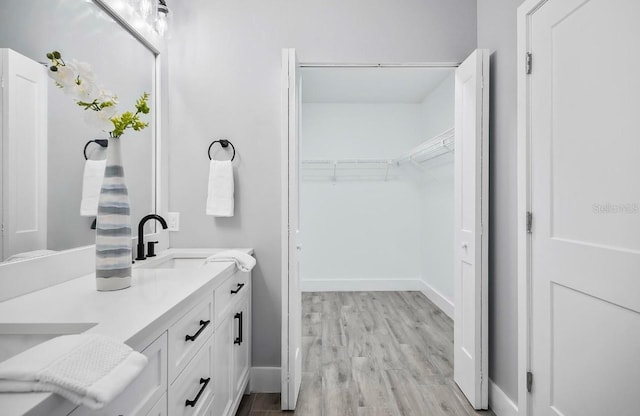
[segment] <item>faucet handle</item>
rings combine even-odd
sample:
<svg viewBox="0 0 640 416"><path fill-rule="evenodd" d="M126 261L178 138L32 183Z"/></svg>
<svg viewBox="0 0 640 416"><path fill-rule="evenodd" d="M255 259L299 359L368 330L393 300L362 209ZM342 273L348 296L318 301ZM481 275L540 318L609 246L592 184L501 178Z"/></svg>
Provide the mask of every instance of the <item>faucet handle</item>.
<svg viewBox="0 0 640 416"><path fill-rule="evenodd" d="M159 243L157 242L159 241L148 241L147 244L147 256L145 257L154 257L156 256L155 251L155 244Z"/></svg>

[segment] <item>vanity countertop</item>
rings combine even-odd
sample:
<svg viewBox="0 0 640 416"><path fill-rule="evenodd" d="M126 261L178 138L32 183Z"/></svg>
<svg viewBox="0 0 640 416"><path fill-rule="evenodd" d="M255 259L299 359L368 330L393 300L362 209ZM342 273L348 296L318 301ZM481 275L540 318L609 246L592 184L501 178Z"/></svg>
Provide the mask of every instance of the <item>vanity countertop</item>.
<svg viewBox="0 0 640 416"><path fill-rule="evenodd" d="M88 333L97 333L113 337L135 348L153 340L148 338L153 335L164 318L190 301L204 295L201 290L207 287L213 287L234 273L235 265L231 262L216 262L193 268L169 269L133 267L132 287L123 290L99 293L96 289L95 274L90 274L0 303L0 328L16 328L18 333L44 333L53 326L83 328ZM3 415L22 415L37 407L39 412L65 400L50 393L4 394L0 395L0 407ZM167 249L158 256L207 257L223 249ZM254 252L250 249L239 249L250 254Z"/></svg>

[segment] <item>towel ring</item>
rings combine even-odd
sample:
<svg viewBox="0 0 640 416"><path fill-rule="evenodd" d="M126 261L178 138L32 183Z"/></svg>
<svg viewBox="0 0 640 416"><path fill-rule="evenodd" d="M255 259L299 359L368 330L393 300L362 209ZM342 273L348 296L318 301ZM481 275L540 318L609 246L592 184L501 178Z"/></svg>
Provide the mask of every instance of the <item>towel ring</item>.
<svg viewBox="0 0 640 416"><path fill-rule="evenodd" d="M234 146L229 140L223 139L220 139L213 141L210 145L208 149L208 156L211 161L212 159L210 152L212 147L215 143L219 143L222 148L226 148L230 145L231 146L233 150L233 154L231 159L229 160L233 161L235 159L236 151Z"/></svg>
<svg viewBox="0 0 640 416"><path fill-rule="evenodd" d="M104 148L108 147L108 139L96 139L92 140L89 140L85 145L83 151L84 156L85 160L88 160L87 151L88 146L92 143L95 143Z"/></svg>

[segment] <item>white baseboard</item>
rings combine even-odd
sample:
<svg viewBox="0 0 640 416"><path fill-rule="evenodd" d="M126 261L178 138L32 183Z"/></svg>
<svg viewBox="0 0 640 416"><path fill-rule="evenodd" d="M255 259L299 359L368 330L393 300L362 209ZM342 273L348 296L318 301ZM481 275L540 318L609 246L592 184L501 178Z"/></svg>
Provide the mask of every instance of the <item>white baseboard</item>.
<svg viewBox="0 0 640 416"><path fill-rule="evenodd" d="M417 291L421 290L422 283L422 279L314 279L310 280L301 280L301 288L302 292L324 292L347 291Z"/></svg>
<svg viewBox="0 0 640 416"><path fill-rule="evenodd" d="M438 291L421 279L417 278L415 279L313 279L301 280L301 288L302 292L370 291L420 291L447 315L453 319L454 311L454 305L452 301L447 298Z"/></svg>
<svg viewBox="0 0 640 416"><path fill-rule="evenodd" d="M427 283L421 280L420 291L432 302L437 306L448 316L452 319L454 319L455 306L453 302L431 286Z"/></svg>
<svg viewBox="0 0 640 416"><path fill-rule="evenodd" d="M493 381L489 379L489 405L490 409L494 412L496 416L518 416L519 412L518 407Z"/></svg>
<svg viewBox="0 0 640 416"><path fill-rule="evenodd" d="M249 386L251 393L281 393L281 367L252 367L251 370Z"/></svg>

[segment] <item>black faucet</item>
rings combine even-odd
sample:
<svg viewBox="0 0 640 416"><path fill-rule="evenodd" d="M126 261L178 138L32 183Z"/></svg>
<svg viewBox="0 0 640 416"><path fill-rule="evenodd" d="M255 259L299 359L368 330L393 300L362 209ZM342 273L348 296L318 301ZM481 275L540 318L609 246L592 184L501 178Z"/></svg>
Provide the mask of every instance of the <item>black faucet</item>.
<svg viewBox="0 0 640 416"><path fill-rule="evenodd" d="M147 256L145 255L144 244L144 226L146 222L152 219L159 221L163 229L167 229L168 226L164 218L159 215L155 214L150 214L143 217L140 221L138 225L138 237L137 252L137 256L135 260L145 260ZM152 252L152 250L149 251Z"/></svg>

